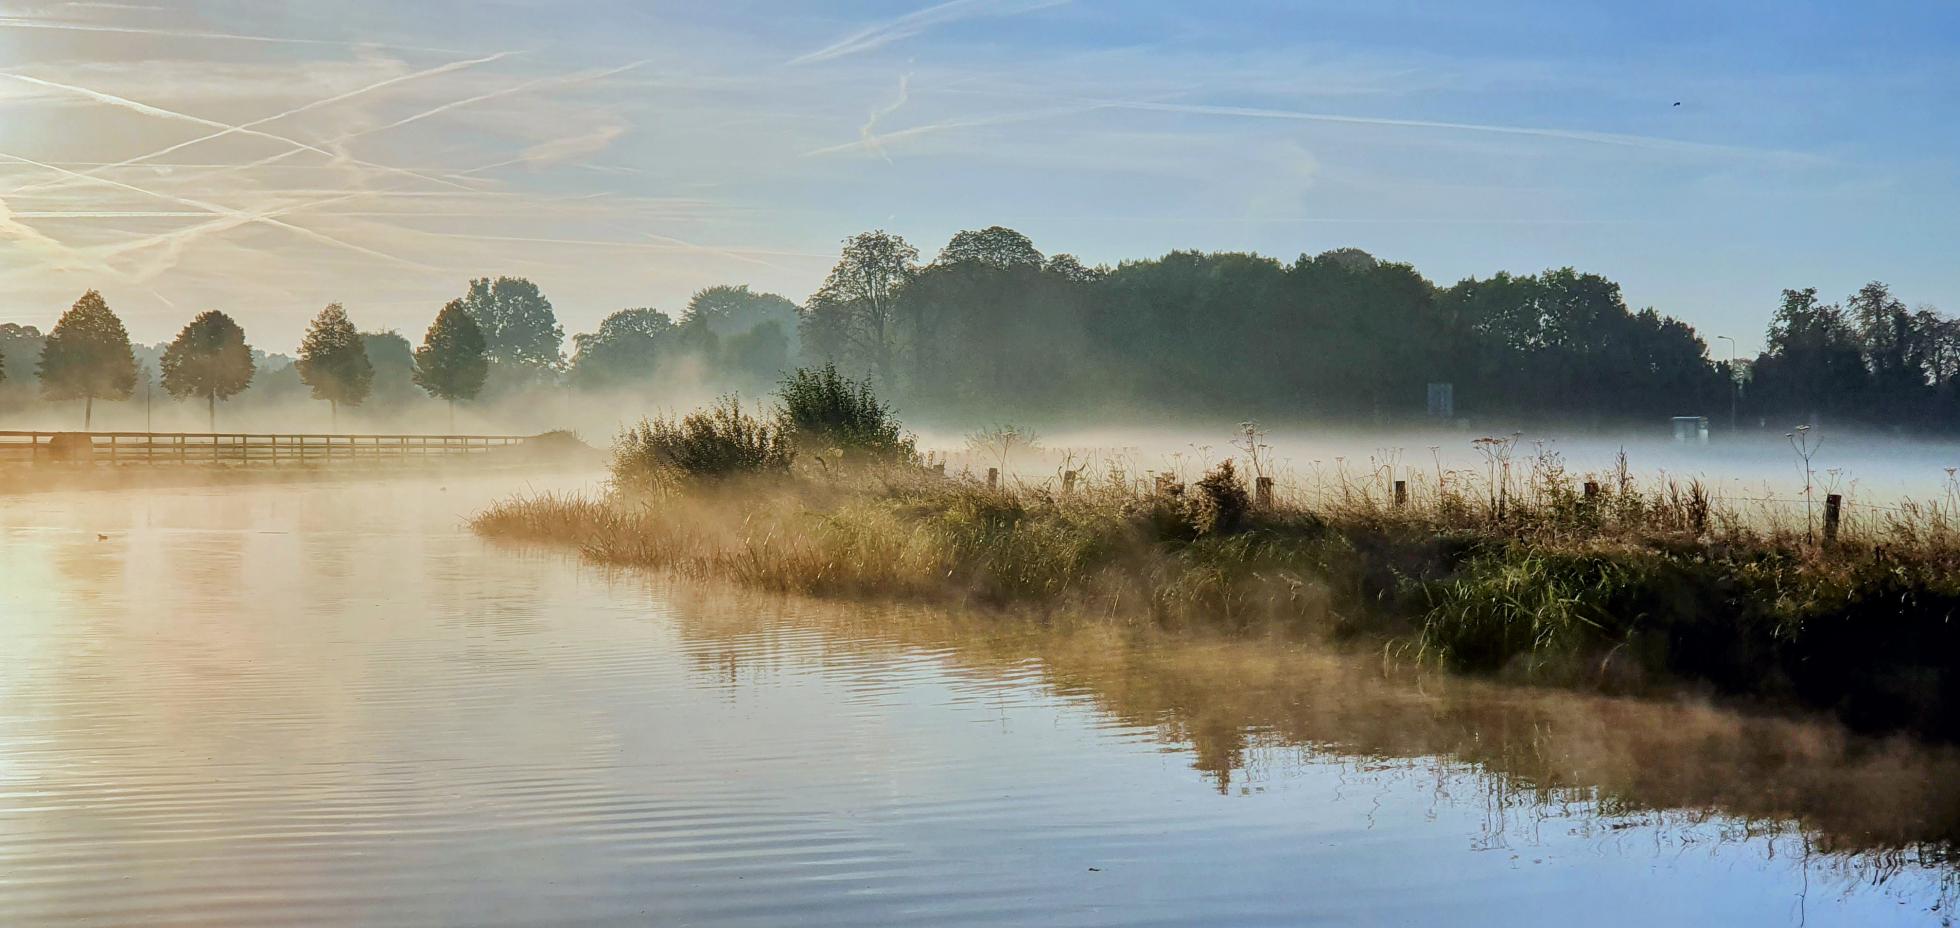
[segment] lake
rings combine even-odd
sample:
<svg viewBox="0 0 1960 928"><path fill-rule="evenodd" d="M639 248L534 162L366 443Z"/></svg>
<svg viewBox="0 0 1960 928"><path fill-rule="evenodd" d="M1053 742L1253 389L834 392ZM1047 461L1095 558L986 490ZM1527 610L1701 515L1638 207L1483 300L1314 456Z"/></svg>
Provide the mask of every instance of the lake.
<svg viewBox="0 0 1960 928"><path fill-rule="evenodd" d="M1113 622L1082 624L900 606L810 602L605 571L559 553L494 545L467 532L466 516L513 491L591 488L598 479L491 477L24 495L0 503L0 920L10 925L866 925L873 924L1068 925L1863 925L1944 923L1957 894L1949 847L1960 831L1954 750L1853 739L1827 724L1745 716L1694 702L1635 702L1445 679L1280 640L1214 640Z"/></svg>

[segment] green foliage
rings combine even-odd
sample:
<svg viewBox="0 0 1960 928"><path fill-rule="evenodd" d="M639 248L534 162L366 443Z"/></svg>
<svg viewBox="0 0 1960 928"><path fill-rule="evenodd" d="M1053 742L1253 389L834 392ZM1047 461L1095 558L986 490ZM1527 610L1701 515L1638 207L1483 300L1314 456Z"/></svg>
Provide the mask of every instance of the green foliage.
<svg viewBox="0 0 1960 928"><path fill-rule="evenodd" d="M682 326L698 324L722 338L746 334L765 324L774 323L786 332L794 329L800 320L798 309L792 301L776 294L752 292L747 285L735 286L722 285L706 288L693 294L680 320Z"/></svg>
<svg viewBox="0 0 1960 928"><path fill-rule="evenodd" d="M361 333L364 354L369 358L373 373L369 403L379 405L398 405L412 399L417 391L413 380L415 367L413 344L397 331L390 331Z"/></svg>
<svg viewBox="0 0 1960 928"><path fill-rule="evenodd" d="M124 399L131 395L136 382L136 363L125 327L96 290L89 290L62 316L43 342L37 372L44 397L51 400L85 399L88 408L84 417L91 417L94 399Z"/></svg>
<svg viewBox="0 0 1960 928"><path fill-rule="evenodd" d="M897 388L903 323L900 314L899 296L917 272L918 250L898 236L877 229L845 240L840 260L814 295L808 300L802 326L802 339L817 359L836 361L875 373L881 386L888 390Z"/></svg>
<svg viewBox="0 0 1960 928"><path fill-rule="evenodd" d="M999 226L993 226L981 231L962 231L954 235L935 262L942 265L972 263L1002 269L1017 267L1040 268L1044 263L1044 257L1027 236L1014 230Z"/></svg>
<svg viewBox="0 0 1960 928"><path fill-rule="evenodd" d="M718 479L738 476L787 472L793 457L787 434L775 426L743 410L738 399L726 396L712 407L677 419L669 417L642 420L638 425L627 429L615 444L612 472L615 483L624 488L645 490L659 486L670 475L700 479Z"/></svg>
<svg viewBox="0 0 1960 928"><path fill-rule="evenodd" d="M676 326L667 315L651 308L618 310L604 319L596 332L573 336L575 353L571 365L571 381L582 388L605 388L645 382L652 377L666 355L678 349Z"/></svg>
<svg viewBox="0 0 1960 928"><path fill-rule="evenodd" d="M782 380L779 390L778 428L798 449L819 454L836 448L850 458L893 461L909 459L915 455L915 442L902 434L902 426L887 405L876 397L869 382L843 377L832 363L814 369L800 368Z"/></svg>
<svg viewBox="0 0 1960 928"><path fill-rule="evenodd" d="M367 353L365 341L339 303L327 305L311 322L302 340L296 365L300 380L310 387L313 398L330 401L336 408L340 405L359 406L371 392L374 370Z"/></svg>
<svg viewBox="0 0 1960 928"><path fill-rule="evenodd" d="M199 397L206 399L215 428L215 402L242 392L252 381L256 370L251 347L246 343L243 329L227 315L218 311L208 311L196 317L182 329L165 350L161 362L161 383L167 393L180 399Z"/></svg>
<svg viewBox="0 0 1960 928"><path fill-rule="evenodd" d="M425 335L424 344L414 352L415 368L412 381L434 397L451 402L472 399L480 392L488 372L485 339L478 325L460 300L453 300L443 308Z"/></svg>
<svg viewBox="0 0 1960 928"><path fill-rule="evenodd" d="M529 279L499 276L493 280L488 278L473 279L461 304L480 329L487 359L526 377L536 378L557 370L563 363L561 350L564 334L550 302Z"/></svg>

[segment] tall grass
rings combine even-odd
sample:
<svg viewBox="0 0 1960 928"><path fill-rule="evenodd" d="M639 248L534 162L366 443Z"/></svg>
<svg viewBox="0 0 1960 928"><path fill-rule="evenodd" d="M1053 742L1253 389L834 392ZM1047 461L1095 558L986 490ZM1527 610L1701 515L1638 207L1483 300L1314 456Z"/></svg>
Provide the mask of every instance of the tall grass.
<svg viewBox="0 0 1960 928"><path fill-rule="evenodd" d="M623 437L608 496L518 498L484 512L474 524L485 535L570 544L596 560L726 578L768 589L824 595L946 600L1082 612L1118 621L1266 630L1378 645L1391 657L1527 681L1652 693L1692 686L1753 701L1827 709L1859 727L1960 737L1960 623L1960 535L1952 499L1903 506L1847 523L1828 547L1775 511L1741 509L1692 480L1638 481L1623 457L1605 473L1573 474L1551 453L1516 456L1514 442L1489 443L1481 470L1420 474L1392 460L1338 467L1311 498L1293 489L1258 507L1233 460L1218 461L1200 476L1131 470L1120 459L1066 460L1074 479L1004 480L994 487L967 475L942 476L911 461L714 469L714 479L675 479L674 457L646 450L668 440L643 428ZM1272 461L1250 457L1254 475L1279 472Z"/></svg>

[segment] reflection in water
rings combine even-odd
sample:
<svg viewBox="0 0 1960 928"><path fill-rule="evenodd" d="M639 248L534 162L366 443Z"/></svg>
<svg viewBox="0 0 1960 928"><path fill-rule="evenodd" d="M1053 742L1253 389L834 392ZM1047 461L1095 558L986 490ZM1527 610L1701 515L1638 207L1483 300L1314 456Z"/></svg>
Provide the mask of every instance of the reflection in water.
<svg viewBox="0 0 1960 928"><path fill-rule="evenodd" d="M552 554L487 546L463 532L461 517L510 485L305 486L132 495L49 495L0 503L0 911L13 923L344 924L803 924L1922 923L1943 918L1960 809L1940 788L1960 766L1952 751L1847 739L1831 726L1738 716L1697 705L1616 701L1409 675L1277 642L1193 640L1107 626L806 602L608 574Z"/></svg>

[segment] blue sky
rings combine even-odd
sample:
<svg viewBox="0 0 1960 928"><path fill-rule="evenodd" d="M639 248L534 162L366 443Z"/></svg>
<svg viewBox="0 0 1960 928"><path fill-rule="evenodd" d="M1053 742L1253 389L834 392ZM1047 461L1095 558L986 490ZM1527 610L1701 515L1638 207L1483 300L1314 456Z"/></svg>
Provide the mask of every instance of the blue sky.
<svg viewBox="0 0 1960 928"><path fill-rule="evenodd" d="M1184 3L1023 0L665 3L0 3L0 320L46 324L84 288L101 288L142 340L162 339L202 308L233 311L265 348L287 348L319 305L340 300L363 326L418 332L471 275L517 273L539 281L573 331L627 305L678 310L697 287L741 281L802 300L820 280L844 235L878 226L902 233L929 255L956 230L1004 223L1094 263L1191 248L1257 251L1282 258L1350 245L1414 264L1435 281L1569 264L1620 280L1632 305L1651 305L1754 349L1781 287L1816 286L1833 299L1876 277L1909 301L1960 310L1954 141L1960 124L1960 10L1944 5L1805 3Z"/></svg>

